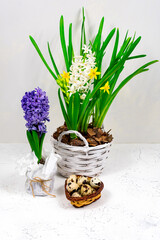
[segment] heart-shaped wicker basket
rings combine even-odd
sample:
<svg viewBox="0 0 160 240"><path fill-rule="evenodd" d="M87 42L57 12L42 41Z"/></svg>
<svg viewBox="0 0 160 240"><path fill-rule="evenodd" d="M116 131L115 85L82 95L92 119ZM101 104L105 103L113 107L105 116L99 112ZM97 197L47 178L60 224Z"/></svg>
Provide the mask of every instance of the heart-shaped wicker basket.
<svg viewBox="0 0 160 240"><path fill-rule="evenodd" d="M65 185L65 192L66 198L70 201L73 206L78 208L81 207L88 205L94 202L100 198L101 196L101 191L103 190L104 186L103 182L101 181L100 187L97 189L95 193L85 196L81 197L72 197L69 192L68 192L66 188L67 184L67 180L66 178ZM92 177L88 177L90 181L91 178ZM80 175L76 176L79 177L79 176Z"/></svg>

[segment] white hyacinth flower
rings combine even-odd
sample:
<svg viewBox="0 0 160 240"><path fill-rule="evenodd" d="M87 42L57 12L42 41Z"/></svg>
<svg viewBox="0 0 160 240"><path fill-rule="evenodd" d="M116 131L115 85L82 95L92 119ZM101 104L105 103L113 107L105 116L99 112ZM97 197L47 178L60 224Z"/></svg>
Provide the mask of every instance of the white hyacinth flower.
<svg viewBox="0 0 160 240"><path fill-rule="evenodd" d="M95 59L96 61L95 55L87 45L85 45L82 47L83 51L83 55L81 56L74 56L71 67L70 68L69 90L70 95L78 91L82 100L84 100L88 91L90 88L91 84L91 80L89 74L92 68L93 69L94 69L96 64Z"/></svg>
<svg viewBox="0 0 160 240"><path fill-rule="evenodd" d="M90 48L86 45L83 45L82 49L83 51L83 53L90 53L91 52Z"/></svg>
<svg viewBox="0 0 160 240"><path fill-rule="evenodd" d="M79 97L83 100L86 98L86 94L83 94Z"/></svg>

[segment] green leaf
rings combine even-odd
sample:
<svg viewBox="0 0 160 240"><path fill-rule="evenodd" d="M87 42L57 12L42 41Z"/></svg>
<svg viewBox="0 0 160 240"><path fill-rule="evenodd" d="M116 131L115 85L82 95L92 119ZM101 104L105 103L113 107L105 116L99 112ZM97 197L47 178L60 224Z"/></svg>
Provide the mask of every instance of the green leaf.
<svg viewBox="0 0 160 240"><path fill-rule="evenodd" d="M120 58L126 48L131 40L131 37L127 38L128 34L128 30L127 30L123 43L118 54L117 53L117 58Z"/></svg>
<svg viewBox="0 0 160 240"><path fill-rule="evenodd" d="M133 41L134 41L136 34L136 32L135 32L133 37Z"/></svg>
<svg viewBox="0 0 160 240"><path fill-rule="evenodd" d="M101 40L103 27L104 21L104 17L102 17L101 22L100 21L98 32L93 43L92 47L92 51L95 52L96 59L97 59L97 63L98 71L101 71L101 61L98 62L98 61L97 57L100 49L101 44ZM96 85L98 81L101 76L100 74L97 78L97 80L94 79L94 86ZM102 53L101 58L103 58L103 54Z"/></svg>
<svg viewBox="0 0 160 240"><path fill-rule="evenodd" d="M117 81L119 77L119 75L120 75L124 68L124 66L121 67L121 68L117 70L117 71L113 76L110 81L110 79L107 80L109 80L110 90L109 89L110 94L100 91L102 92L101 95L99 107L99 113L100 111L100 115L106 105L113 91ZM95 127L99 119L99 117L98 117L95 122Z"/></svg>
<svg viewBox="0 0 160 240"><path fill-rule="evenodd" d="M118 47L119 39L119 29L117 29L116 37L115 42L115 44L113 50L112 55L110 63L110 67L114 64L116 57Z"/></svg>
<svg viewBox="0 0 160 240"><path fill-rule="evenodd" d="M42 157L42 151L43 143L45 135L45 133L42 133L41 137L40 137L39 150L39 154L41 160ZM39 159L39 161L40 161L40 160ZM39 163L39 162L38 161L38 163Z"/></svg>
<svg viewBox="0 0 160 240"><path fill-rule="evenodd" d="M97 60L98 60L101 58L99 57L104 55L104 52L106 48L111 40L115 32L116 28L115 28L113 29L112 29L108 35L103 43L101 48L97 55Z"/></svg>
<svg viewBox="0 0 160 240"><path fill-rule="evenodd" d="M141 36L139 36L136 40L131 42L131 43L125 52L123 56L123 59L124 57L126 61L129 56L133 51L140 41L141 40Z"/></svg>
<svg viewBox="0 0 160 240"><path fill-rule="evenodd" d="M110 87L109 94L105 92L101 91L101 96L100 94L99 100L100 100L98 105L98 109L96 109L98 113L98 115L99 116L95 117L94 126L97 126L97 123L101 114L109 99L115 86L120 74L124 68L123 65L120 69L119 68L112 77L108 79Z"/></svg>
<svg viewBox="0 0 160 240"><path fill-rule="evenodd" d="M113 36L115 32L116 28L112 29L110 33L109 33L107 37L103 43L101 48L99 52L98 50L97 57L97 63L98 69L101 73L102 60L105 54L105 50L107 47ZM98 78L99 80L101 77L101 75L99 75ZM95 84L93 85L96 85L96 81Z"/></svg>
<svg viewBox="0 0 160 240"><path fill-rule="evenodd" d="M86 40L85 27L85 19L84 10L84 6L82 9L82 13L84 21L84 27L83 34L83 38L84 44L86 44Z"/></svg>
<svg viewBox="0 0 160 240"><path fill-rule="evenodd" d="M70 24L69 27L69 43L68 50L69 64L69 68L71 66L72 62L72 48L73 50L72 41L72 24Z"/></svg>
<svg viewBox="0 0 160 240"><path fill-rule="evenodd" d="M67 71L69 72L69 64L67 52L66 43L65 38L64 27L64 23L63 14L60 19L60 37L62 49L65 61Z"/></svg>
<svg viewBox="0 0 160 240"><path fill-rule="evenodd" d="M57 75L57 76L60 75L60 74L55 63L53 56L51 52L49 42L48 43L48 49L51 60L54 68Z"/></svg>
<svg viewBox="0 0 160 240"><path fill-rule="evenodd" d="M124 41L125 42L128 36L128 34L129 30L127 30Z"/></svg>
<svg viewBox="0 0 160 240"><path fill-rule="evenodd" d="M116 72L118 70L123 66L126 60L133 51L139 42L141 38L141 37L138 38L134 41L136 42L133 42L129 49L125 52L122 58L107 72L97 84L91 93L88 94L85 100L86 100L85 105L80 116L78 124L78 127L82 126L81 125L82 120L84 116L85 111L86 111L89 106L89 104L90 100L95 101L96 101L96 94L98 90L99 92L100 87L104 85L110 77L112 77Z"/></svg>
<svg viewBox="0 0 160 240"><path fill-rule="evenodd" d="M82 105L81 106L79 116L80 116L78 122L78 127L77 127L79 131L80 129L81 123L84 116L84 114L86 110L88 104L90 100L90 95L91 91L89 90L87 95L86 96L86 97Z"/></svg>
<svg viewBox="0 0 160 240"><path fill-rule="evenodd" d="M33 38L34 37L30 36L29 37L32 43L40 57L43 62L48 70L55 80L57 79L57 77L51 69L47 63L39 48L37 44Z"/></svg>
<svg viewBox="0 0 160 240"><path fill-rule="evenodd" d="M124 66L120 67L122 68L119 68L110 82L110 90L109 93L110 91L110 95L113 91L119 77L124 68Z"/></svg>
<svg viewBox="0 0 160 240"><path fill-rule="evenodd" d="M106 76L106 79L106 80L119 69L119 67L123 66L125 62L133 51L140 41L141 39L141 37L139 37L134 41L136 42L131 42L130 46L128 46L128 47L123 55L123 57L111 67L108 68L104 74L102 79L104 79L105 79ZM94 89L95 93L97 90L98 89ZM101 85L100 83L99 81L99 85ZM95 87L98 88L98 86ZM103 82L102 80L101 81Z"/></svg>
<svg viewBox="0 0 160 240"><path fill-rule="evenodd" d="M97 121L98 121L99 116L100 112L100 94L97 102L95 105L95 112L93 117L94 119L93 120L93 124Z"/></svg>
<svg viewBox="0 0 160 240"><path fill-rule="evenodd" d="M85 19L84 10L84 6L82 9L82 20L81 33L80 48L80 55L82 55L82 48L85 43L86 45L86 41L85 28Z"/></svg>
<svg viewBox="0 0 160 240"><path fill-rule="evenodd" d="M58 90L58 95L60 103L61 108L63 115L64 118L67 125L68 129L72 129L71 128L70 120L69 119L66 111L62 100L60 94L60 87Z"/></svg>
<svg viewBox="0 0 160 240"><path fill-rule="evenodd" d="M89 120L91 116L92 111L93 113L94 107L98 101L100 99L96 98L98 99L95 99L95 101L90 101L87 108L86 108L81 124L81 132L85 132L85 129L88 127L85 125L88 125Z"/></svg>
<svg viewBox="0 0 160 240"><path fill-rule="evenodd" d="M94 109L93 107L92 110L91 110L89 115L88 116L87 120L84 126L84 131L86 134L90 120L91 116L92 116Z"/></svg>
<svg viewBox="0 0 160 240"><path fill-rule="evenodd" d="M127 60L135 59L140 58L146 57L146 55L144 53L143 55L139 55L128 57Z"/></svg>
<svg viewBox="0 0 160 240"><path fill-rule="evenodd" d="M31 132L27 130L26 132L28 141L29 141L30 146L32 151L34 151L35 148L34 143Z"/></svg>
<svg viewBox="0 0 160 240"><path fill-rule="evenodd" d="M118 53L116 58L119 59L117 58L121 58L124 52L131 40L130 36L129 38L125 40L121 47L119 52Z"/></svg>
<svg viewBox="0 0 160 240"><path fill-rule="evenodd" d="M32 130L31 132L33 137L35 148L35 153L39 161L41 158L40 159L39 145L39 140L38 133L36 131Z"/></svg>
<svg viewBox="0 0 160 240"><path fill-rule="evenodd" d="M99 27L98 33L97 34L93 43L93 48L92 46L94 53L95 51L97 56L99 50L100 50L101 43L101 39L103 27L104 21L104 17L102 17Z"/></svg>
<svg viewBox="0 0 160 240"><path fill-rule="evenodd" d="M80 106L80 100L79 93L77 92L71 95L68 109L69 118L71 122L72 131L73 130L77 130L78 114L79 116Z"/></svg>
<svg viewBox="0 0 160 240"><path fill-rule="evenodd" d="M74 100L74 94L72 94L69 101L68 110L68 117L70 120L70 124L72 129L73 129L74 121L74 103L73 98Z"/></svg>
<svg viewBox="0 0 160 240"><path fill-rule="evenodd" d="M145 68L148 67L148 66L157 62L159 61L155 60L150 62L149 62L142 66L126 78L124 79L113 93L110 98L107 104L104 108L102 113L98 121L97 126L97 127L101 127L102 124L104 120L106 114L112 102L118 93L122 88L124 86L135 76L143 72L147 71L149 70Z"/></svg>

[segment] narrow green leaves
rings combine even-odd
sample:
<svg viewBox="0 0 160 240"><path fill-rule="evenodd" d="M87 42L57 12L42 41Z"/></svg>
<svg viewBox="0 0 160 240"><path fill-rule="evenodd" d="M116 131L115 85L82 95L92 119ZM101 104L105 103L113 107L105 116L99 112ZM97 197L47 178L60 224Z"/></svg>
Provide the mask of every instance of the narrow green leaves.
<svg viewBox="0 0 160 240"><path fill-rule="evenodd" d="M55 74L51 69L47 63L44 57L39 48L37 44L33 38L34 37L30 36L29 37L32 43L40 57L43 62L48 70L55 80L57 79L56 75Z"/></svg>
<svg viewBox="0 0 160 240"><path fill-rule="evenodd" d="M32 151L34 151L34 142L30 131L27 130L26 132L28 141L29 141L30 146Z"/></svg>
<svg viewBox="0 0 160 240"><path fill-rule="evenodd" d="M119 77L119 76L123 70L124 68L124 66L123 66L119 68L113 77L110 82L110 95L112 93L116 84Z"/></svg>
<svg viewBox="0 0 160 240"><path fill-rule="evenodd" d="M62 49L63 53L66 66L67 71L69 72L69 64L67 52L65 37L64 28L64 23L63 14L60 19L60 37Z"/></svg>
<svg viewBox="0 0 160 240"><path fill-rule="evenodd" d="M93 43L93 46L92 46L94 53L95 51L97 56L99 49L100 51L101 41L102 33L104 21L104 17L102 17L99 27L98 33L97 34Z"/></svg>
<svg viewBox="0 0 160 240"><path fill-rule="evenodd" d="M42 151L43 143L45 135L45 133L42 133L40 137L37 132L33 130L32 131L28 131L28 129L26 132L29 143L31 147L31 149L35 154L38 160L38 164L42 158Z"/></svg>
<svg viewBox="0 0 160 240"><path fill-rule="evenodd" d="M124 41L124 42L121 47L119 52L118 53L116 57L118 59L122 57L124 52L131 40L131 37L130 37L125 40Z"/></svg>
<svg viewBox="0 0 160 240"><path fill-rule="evenodd" d="M123 54L123 55L119 61L112 66L107 72L102 79L100 79L96 86L94 88L92 92L88 94L85 100L85 104L82 108L82 110L79 121L79 128L83 130L87 127L84 127L87 120L87 113L89 117L89 113L93 112L93 108L96 104L97 100L96 96L96 92L100 90L98 89L103 85L110 79L112 79L111 86L111 94L113 90L119 76L124 67L125 62L133 51L141 39L141 37L138 37L133 43L133 41ZM112 95L107 95L107 100L103 102L107 103L106 104L106 107L104 104L104 110L102 106L102 109L101 107L102 113L100 112L100 116L97 122L97 126L100 127L109 108L113 100L116 95L115 94L117 91L113 93L113 97ZM128 81L136 75L142 72L147 71L146 67L158 61L153 61L144 65L139 69L125 79L120 86L124 86ZM113 79L112 77L115 73L115 77ZM91 103L94 102L94 104Z"/></svg>
<svg viewBox="0 0 160 240"><path fill-rule="evenodd" d="M60 87L58 90L58 95L60 103L61 108L63 115L63 116L67 125L68 129L73 129L71 128L70 119L68 117L67 113L64 106L63 102L61 98L60 91Z"/></svg>
<svg viewBox="0 0 160 240"><path fill-rule="evenodd" d="M145 68L159 61L156 60L152 61L144 65L139 68L134 72L124 79L113 93L110 97L108 101L108 102L104 108L100 117L97 124L98 127L101 127L102 124L106 114L112 102L118 93L122 88L124 86L129 82L132 78L141 73L150 70Z"/></svg>
<svg viewBox="0 0 160 240"><path fill-rule="evenodd" d="M109 89L110 94L109 94L105 92L101 92L100 104L99 109L99 118L104 108L107 104L112 93L119 77L120 73L123 71L124 67L123 66L117 70L113 75L111 79L107 79L109 80L110 90ZM99 119L100 118L96 119L95 124L97 124L97 123Z"/></svg>
<svg viewBox="0 0 160 240"><path fill-rule="evenodd" d="M116 28L112 29L110 33L108 35L103 43L101 48L99 52L97 54L97 60L99 60L100 56L103 56L104 54L104 52L106 48L111 40L115 32Z"/></svg>
<svg viewBox="0 0 160 240"><path fill-rule="evenodd" d="M86 40L85 27L85 20L84 7L82 9L83 20L84 24L83 35L83 43L86 44Z"/></svg>
<svg viewBox="0 0 160 240"><path fill-rule="evenodd" d="M48 51L52 62L54 68L57 75L57 78L59 74L60 76L60 74L55 63L53 56L51 52L49 42L47 43L48 47Z"/></svg>
<svg viewBox="0 0 160 240"><path fill-rule="evenodd" d="M139 55L128 57L127 60L135 59L140 58L146 57L146 55L144 53L143 55Z"/></svg>
<svg viewBox="0 0 160 240"><path fill-rule="evenodd" d="M42 156L42 150L43 142L45 137L45 133L42 133L41 138L40 136L39 147L39 155Z"/></svg>
<svg viewBox="0 0 160 240"><path fill-rule="evenodd" d="M80 48L80 55L82 55L82 48L85 43L86 45L86 41L85 26L85 21L84 8L82 8L82 18L83 16L82 20L81 33Z"/></svg>
<svg viewBox="0 0 160 240"><path fill-rule="evenodd" d="M77 126L78 130L80 129L82 120L83 120L84 114L87 108L88 104L90 100L90 95L91 91L89 90L87 95L83 103L80 108L80 112L78 122L78 128Z"/></svg>
<svg viewBox="0 0 160 240"><path fill-rule="evenodd" d="M116 57L118 47L119 39L119 29L117 29L116 37L114 46L111 59L110 63L110 67L114 64Z"/></svg>
<svg viewBox="0 0 160 240"><path fill-rule="evenodd" d="M69 64L69 68L71 66L72 62L72 54L73 50L72 43L72 24L70 24L69 27L69 41L68 52Z"/></svg>
<svg viewBox="0 0 160 240"><path fill-rule="evenodd" d="M72 129L75 130L77 130L77 126L78 118L80 107L80 99L79 94L77 91L76 93L71 95L68 108L68 113Z"/></svg>
<svg viewBox="0 0 160 240"><path fill-rule="evenodd" d="M116 30L116 28L112 29L111 31L106 38L102 45L101 49L97 52L97 56L96 61L97 59L97 65L100 72L101 72L101 70L102 60L105 54L105 50L107 47L112 38L113 37ZM100 74L99 79L101 76ZM96 112L98 111L97 109Z"/></svg>
<svg viewBox="0 0 160 240"><path fill-rule="evenodd" d="M38 133L36 131L32 131L32 134L35 146L35 152L38 159L40 159L39 152L39 140Z"/></svg>
<svg viewBox="0 0 160 240"><path fill-rule="evenodd" d="M91 93L90 96L92 98L102 85L105 84L105 83L109 78L110 77L120 68L123 66L126 60L132 52L139 42L141 38L142 37L137 38L136 40L131 46L125 54L123 55L122 59L120 59L118 63L117 63L108 71L107 72L97 84Z"/></svg>
<svg viewBox="0 0 160 240"><path fill-rule="evenodd" d="M141 36L140 36L134 41L132 41L129 47L125 52L123 56L123 57L126 61L127 59L136 47L139 43L141 39Z"/></svg>

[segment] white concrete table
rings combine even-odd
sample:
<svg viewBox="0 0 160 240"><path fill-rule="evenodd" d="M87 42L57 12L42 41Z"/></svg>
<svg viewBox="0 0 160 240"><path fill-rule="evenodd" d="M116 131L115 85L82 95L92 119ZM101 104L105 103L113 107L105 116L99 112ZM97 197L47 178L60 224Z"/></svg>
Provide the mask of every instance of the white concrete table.
<svg viewBox="0 0 160 240"><path fill-rule="evenodd" d="M0 240L51 240L49 239L57 240L61 239L68 240L78 239L89 240L160 240L160 145L129 145L125 144L121 145L113 145L110 157L106 162L106 167L104 172L100 178L104 183L105 186L100 200L86 207L78 209L73 207L65 197L64 190L64 178L57 174L55 180L55 190L56 198L48 197L39 197L33 198L33 196L26 193L24 188L25 178L17 175L15 168L16 160L28 152L29 148L27 144L0 144Z"/></svg>

